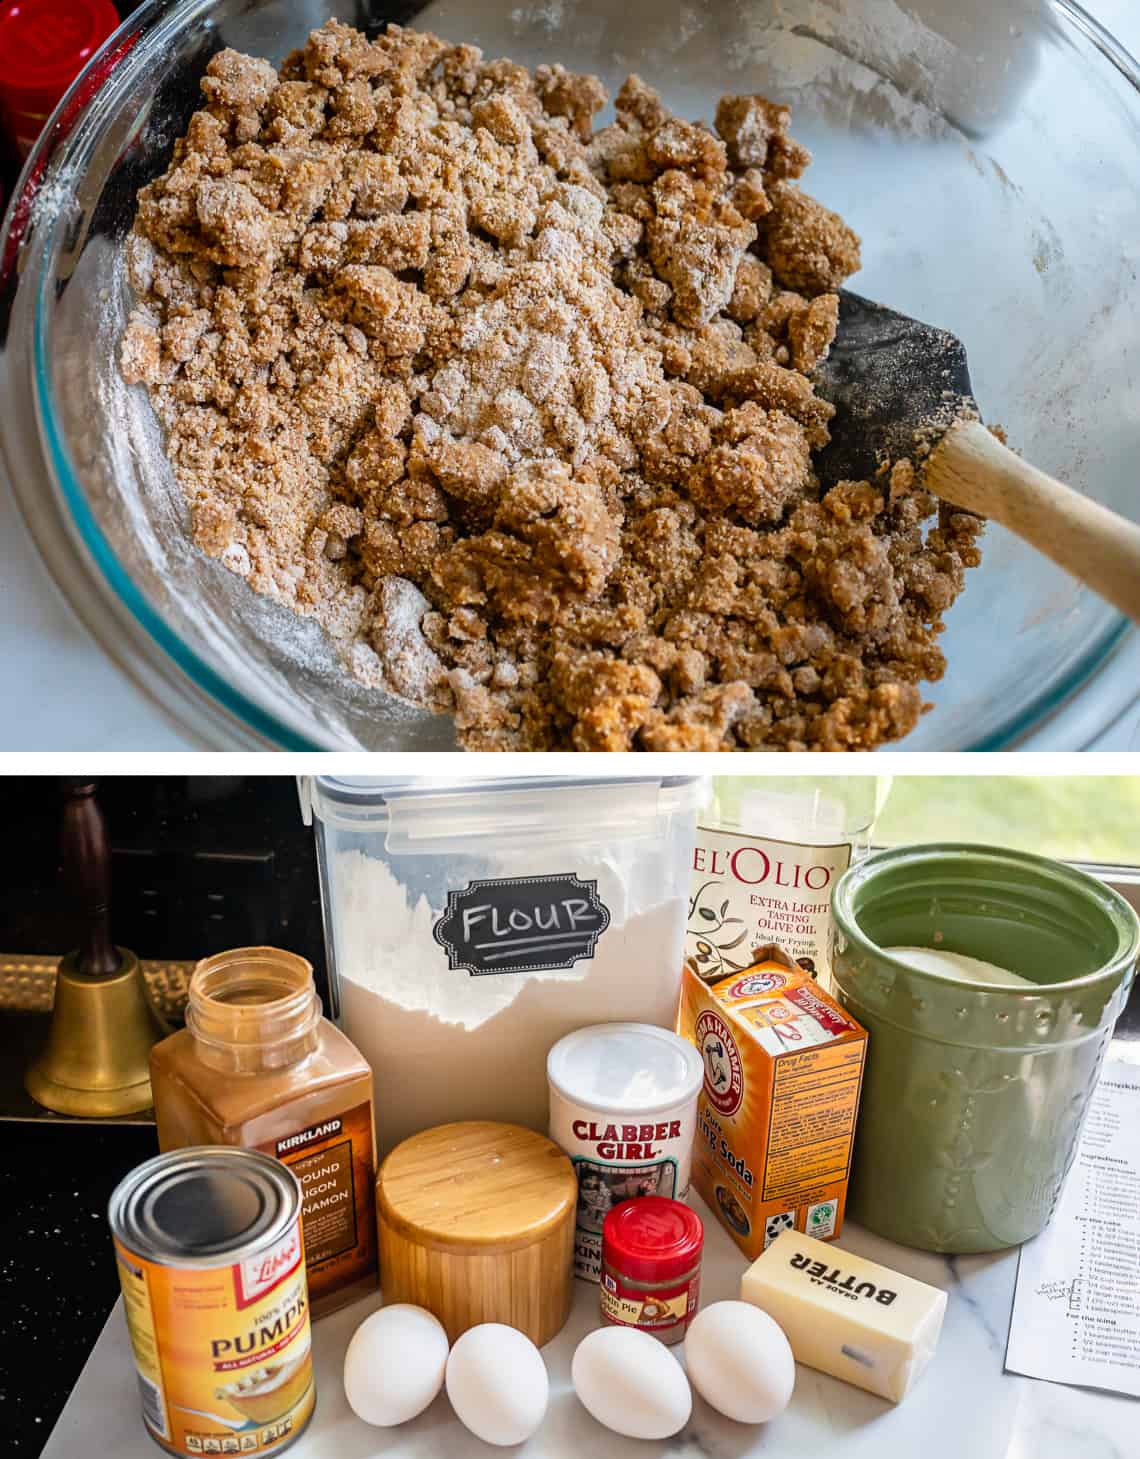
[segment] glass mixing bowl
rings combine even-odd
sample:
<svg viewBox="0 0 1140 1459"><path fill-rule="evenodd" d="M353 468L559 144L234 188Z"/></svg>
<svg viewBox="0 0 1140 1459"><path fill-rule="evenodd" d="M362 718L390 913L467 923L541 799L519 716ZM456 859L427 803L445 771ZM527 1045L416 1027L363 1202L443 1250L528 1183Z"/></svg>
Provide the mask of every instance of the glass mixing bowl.
<svg viewBox="0 0 1140 1459"><path fill-rule="evenodd" d="M120 257L138 188L162 169L199 98L197 83L212 53L226 45L279 61L331 14L375 31L389 20L412 23L532 65L548 59L601 74L613 91L635 69L682 114L710 117L720 93L760 91L793 104L795 132L816 154L805 184L863 234L865 267L854 283L860 292L958 334L966 343L981 408L1035 463L1131 518L1140 518L1135 463L1140 372L1140 76L1132 59L1071 0L623 0L451 0L352 6L351 0L151 0L134 13L65 99L30 161L9 214L0 293L0 417L10 480L51 573L103 648L162 702L197 740L214 745L394 749L451 748L451 724L350 680L317 628L262 597L188 545L187 518L144 393L118 380L117 341L130 301ZM944 642L950 668L905 749L989 749L1015 745L1096 675L1073 749L1111 721L1133 695L1135 636L1113 610L1000 528L988 530L983 564L949 615Z"/></svg>

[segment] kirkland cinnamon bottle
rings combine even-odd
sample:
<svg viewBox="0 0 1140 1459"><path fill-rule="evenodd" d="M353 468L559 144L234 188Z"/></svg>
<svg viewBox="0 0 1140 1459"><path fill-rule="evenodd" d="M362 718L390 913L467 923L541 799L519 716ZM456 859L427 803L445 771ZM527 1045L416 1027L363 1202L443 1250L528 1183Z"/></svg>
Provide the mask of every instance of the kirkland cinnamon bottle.
<svg viewBox="0 0 1140 1459"><path fill-rule="evenodd" d="M298 955L268 947L251 947L218 954L199 963L191 979L185 1028L155 1045L151 1055L151 1079L161 1151L193 1145L227 1144L262 1151L283 1161L293 1170L303 1188L302 1225L312 1314L318 1318L374 1290L378 1279L374 1202L374 1131L371 1069L352 1043L323 1015L310 964Z"/></svg>

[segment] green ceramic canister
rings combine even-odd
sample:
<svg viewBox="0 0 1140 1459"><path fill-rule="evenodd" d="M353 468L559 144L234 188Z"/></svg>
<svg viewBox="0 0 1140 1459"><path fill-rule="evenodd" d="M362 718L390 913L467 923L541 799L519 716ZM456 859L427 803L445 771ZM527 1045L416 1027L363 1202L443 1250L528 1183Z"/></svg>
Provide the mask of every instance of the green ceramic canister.
<svg viewBox="0 0 1140 1459"><path fill-rule="evenodd" d="M832 966L838 999L871 1034L847 1208L849 1217L894 1242L934 1252L965 1253L1004 1249L1032 1237L1047 1224L1064 1183L1116 1018L1125 1004L1140 950L1140 924L1133 909L1106 885L1074 868L1033 855L975 844L902 847L873 854L840 877L833 894L835 938ZM977 958L1032 980L1034 989L950 980L913 969L882 949L893 946L927 947Z"/></svg>

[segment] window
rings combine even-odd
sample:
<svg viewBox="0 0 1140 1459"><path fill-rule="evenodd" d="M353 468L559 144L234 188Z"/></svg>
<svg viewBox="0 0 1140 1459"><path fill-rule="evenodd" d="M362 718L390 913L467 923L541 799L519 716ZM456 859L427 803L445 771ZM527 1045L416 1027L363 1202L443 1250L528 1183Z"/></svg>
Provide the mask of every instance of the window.
<svg viewBox="0 0 1140 1459"><path fill-rule="evenodd" d="M998 844L1068 860L1140 869L1140 777L1028 776L998 777L894 777L872 835L877 845L933 841L973 841Z"/></svg>
<svg viewBox="0 0 1140 1459"><path fill-rule="evenodd" d="M716 780L716 815L746 832L820 844L849 836L858 850L911 843L954 841L1000 845L1075 862L1104 877L1140 909L1140 776L835 776L721 777Z"/></svg>

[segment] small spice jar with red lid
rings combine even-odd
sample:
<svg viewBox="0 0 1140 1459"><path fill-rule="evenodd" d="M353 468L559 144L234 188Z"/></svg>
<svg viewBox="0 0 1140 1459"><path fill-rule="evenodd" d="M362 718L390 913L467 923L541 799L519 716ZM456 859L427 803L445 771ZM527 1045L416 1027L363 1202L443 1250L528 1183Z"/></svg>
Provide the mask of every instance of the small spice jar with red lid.
<svg viewBox="0 0 1140 1459"><path fill-rule="evenodd" d="M89 59L118 26L120 18L111 0L8 0L0 6L0 123L21 156L27 156L52 111Z"/></svg>
<svg viewBox="0 0 1140 1459"><path fill-rule="evenodd" d="M634 1327L670 1344L681 1341L697 1309L704 1227L698 1214L682 1202L665 1197L649 1196L626 1201L611 1210L603 1223L602 1244L601 1313L605 1323Z"/></svg>

